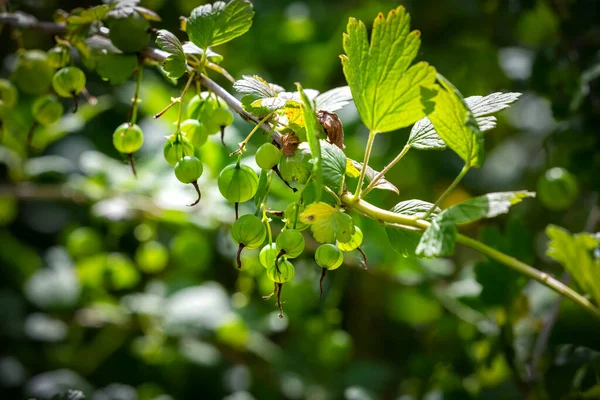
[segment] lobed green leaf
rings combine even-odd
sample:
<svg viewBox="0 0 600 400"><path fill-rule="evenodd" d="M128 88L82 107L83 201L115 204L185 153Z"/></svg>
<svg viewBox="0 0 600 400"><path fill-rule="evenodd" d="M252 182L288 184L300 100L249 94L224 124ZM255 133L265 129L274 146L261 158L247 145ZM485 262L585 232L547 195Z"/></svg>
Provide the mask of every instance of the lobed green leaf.
<svg viewBox="0 0 600 400"><path fill-rule="evenodd" d="M545 231L550 240L547 251L547 255L560 263L571 275L582 290L591 295L597 304L600 304L600 260L592 258L591 252L600 246L600 235L596 234L582 233L573 235L563 228L553 225L549 225Z"/></svg>
<svg viewBox="0 0 600 400"><path fill-rule="evenodd" d="M432 66L424 62L409 67L417 54L420 46L420 31L410 31L410 18L404 7L401 6L390 12L386 18L380 13L374 21L370 44L369 44L366 26L361 21L351 18L344 35L343 44L346 54L341 56L344 73L351 90L358 111L365 125L371 130L377 132L388 132L411 125L431 111L427 98L432 95L426 89L433 90L436 72Z"/></svg>
<svg viewBox="0 0 600 400"><path fill-rule="evenodd" d="M344 177L346 173L346 168L347 162L345 153L338 147L324 140L320 140L322 164L322 168L323 184L330 188L333 191L338 194L342 192L344 185Z"/></svg>
<svg viewBox="0 0 600 400"><path fill-rule="evenodd" d="M404 257L414 257L416 254L416 249L420 241L423 234L421 231L409 227L399 226L386 226L386 232L392 246L395 250ZM433 207L432 203L427 202L420 200L407 200L399 203L391 209L392 212L405 215L417 216L422 219L428 211ZM438 214L441 210L437 208L433 211L432 216Z"/></svg>
<svg viewBox="0 0 600 400"><path fill-rule="evenodd" d="M163 62L162 64L169 77L172 78L177 79L184 75L187 68L186 57L182 46L178 38L172 33L165 29L157 31L156 44L164 51L170 54Z"/></svg>
<svg viewBox="0 0 600 400"><path fill-rule="evenodd" d="M249 0L233 0L226 4L222 1L218 1L213 4L208 4L200 6L194 9L187 21L186 30L191 41L199 47L203 49L207 49L211 46L216 46L227 42L246 33L251 27L254 14L253 5Z"/></svg>

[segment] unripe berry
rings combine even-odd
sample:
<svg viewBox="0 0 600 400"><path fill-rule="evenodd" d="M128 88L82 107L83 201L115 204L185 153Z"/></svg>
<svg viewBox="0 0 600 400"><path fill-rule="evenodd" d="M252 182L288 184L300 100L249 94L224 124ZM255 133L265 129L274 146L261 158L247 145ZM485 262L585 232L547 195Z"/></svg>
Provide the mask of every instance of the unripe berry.
<svg viewBox="0 0 600 400"><path fill-rule="evenodd" d="M259 260L261 264L264 268L268 268L270 265L274 264L276 258L279 251L275 243L269 243L262 248L259 254Z"/></svg>
<svg viewBox="0 0 600 400"><path fill-rule="evenodd" d="M19 54L12 74L11 79L22 92L29 94L42 94L47 92L51 86L54 70L48 62L46 53L39 50L30 50Z"/></svg>
<svg viewBox="0 0 600 400"><path fill-rule="evenodd" d="M54 75L52 81L53 88L60 97L72 97L80 93L84 89L86 82L86 78L84 72L80 69L76 67L66 67L57 71Z"/></svg>
<svg viewBox="0 0 600 400"><path fill-rule="evenodd" d="M32 106L32 114L37 122L42 125L48 125L52 124L60 119L64 113L64 108L59 99L52 95L45 95L36 99Z"/></svg>
<svg viewBox="0 0 600 400"><path fill-rule="evenodd" d="M117 128L113 134L113 145L120 153L131 154L137 151L142 147L143 141L143 133L140 127L136 124L124 123Z"/></svg>
<svg viewBox="0 0 600 400"><path fill-rule="evenodd" d="M288 229L281 232L278 236L276 240L276 245L279 250L285 251L285 256L289 258L294 258L299 256L304 250L305 245L305 241L302 233L297 230L293 229Z"/></svg>
<svg viewBox="0 0 600 400"><path fill-rule="evenodd" d="M323 268L329 270L333 270L338 268L343 262L343 253L339 248L332 244L325 244L318 247L315 253L315 260L318 265Z"/></svg>
<svg viewBox="0 0 600 400"><path fill-rule="evenodd" d="M280 162L282 154L280 150L274 145L270 143L266 143L259 147L256 153L255 158L257 165L262 169L266 171L270 170Z"/></svg>
<svg viewBox="0 0 600 400"><path fill-rule="evenodd" d="M363 234L359 227L355 225L355 232L351 236L350 241L343 243L337 240L337 246L340 250L348 252L354 250L359 247L362 243L363 238Z"/></svg>
<svg viewBox="0 0 600 400"><path fill-rule="evenodd" d="M233 164L224 168L221 172L218 179L218 187L222 195L228 200L235 203L239 203L247 201L255 196L258 186L258 177L251 167L244 165Z"/></svg>
<svg viewBox="0 0 600 400"><path fill-rule="evenodd" d="M188 119L180 123L181 131L190 142L194 148L202 147L201 146L206 143L208 137L208 133L206 129L198 120L192 119Z"/></svg>
<svg viewBox="0 0 600 400"><path fill-rule="evenodd" d="M165 159L170 165L175 166L179 160L186 156L194 156L194 148L187 138L179 135L173 135L168 139L163 148L163 154Z"/></svg>
<svg viewBox="0 0 600 400"><path fill-rule="evenodd" d="M57 69L65 66L69 63L71 59L70 48L65 45L57 45L48 50L47 55L48 62L52 67Z"/></svg>
<svg viewBox="0 0 600 400"><path fill-rule="evenodd" d="M292 280L295 273L294 267L292 263L286 260L283 260L279 262L277 267L273 264L267 268L267 275L270 280L276 283L284 283L288 282Z"/></svg>
<svg viewBox="0 0 600 400"><path fill-rule="evenodd" d="M203 166L200 160L193 156L185 156L176 163L174 170L174 172L178 180L183 183L188 184L196 182L198 178L202 175L203 170Z"/></svg>

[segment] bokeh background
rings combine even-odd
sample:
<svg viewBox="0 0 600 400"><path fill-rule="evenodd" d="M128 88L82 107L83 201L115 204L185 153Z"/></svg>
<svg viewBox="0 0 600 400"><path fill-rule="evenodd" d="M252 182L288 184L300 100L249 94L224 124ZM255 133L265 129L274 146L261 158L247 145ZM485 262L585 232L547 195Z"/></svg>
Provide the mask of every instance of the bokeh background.
<svg viewBox="0 0 600 400"><path fill-rule="evenodd" d="M162 156L163 137L172 133L175 110L156 121L151 118L180 91L149 66L144 73L140 121L146 141L137 156L138 180L133 178L125 160L112 148L112 131L127 118L134 82L112 87L90 71L88 89L99 101L97 105L81 105L80 111L37 133L36 151L24 158L23 137L8 138L0 149L0 397L4 399L49 398L64 390L77 387L93 400L242 399L443 399L600 398L600 325L564 300L544 352L535 354L537 338L557 304L556 295L461 247L451 259L423 260L401 257L393 251L382 226L354 214L365 235L363 248L369 259L369 271L361 269L359 253L347 254L344 266L326 277L323 298L318 295L319 270L311 257L317 243L309 241L306 254L296 262L296 278L283 289L285 319L278 319L275 302L261 299L273 289L253 251L244 251L242 272L234 268L235 247L228 234L234 211L219 194L214 179L251 126L238 119L226 134L227 150L212 136L202 152L205 172L199 183L204 197L195 209L184 206L195 198L192 187L178 182ZM345 84L338 55L342 53L342 35L350 15L370 24L376 15L402 4L411 12L413 28L423 31L419 59L429 61L467 96L514 90L524 93L518 104L500 114L497 129L486 133L487 161L482 169L471 171L443 206L491 191L535 189L538 178L551 166L565 167L576 176L582 193L570 209L554 213L532 199L515 208L509 217L463 227L463 231L559 277L564 271L545 257L545 225L555 223L575 232L597 229L595 212L600 186L600 50L600 19L597 0L414 0L410 1L340 0L318 1L255 0L256 17L249 33L217 49L225 58L223 65L233 76L256 74L292 90L295 82L323 91ZM369 200L385 209L404 199L435 200L463 167L459 158L450 152L411 152L387 176L401 191L372 193ZM186 36L178 30L179 18L204 2L191 0L143 0L141 4L158 12L164 21L152 25ZM339 112L345 126L347 155L360 160L368 135L352 105ZM56 10L95 5L94 1L21 0L7 4L49 21ZM373 168L382 168L405 144L408 130L378 135L372 159ZM6 28L0 35L0 76L8 77L17 45ZM38 32L22 32L24 47L49 49L53 38ZM271 208L284 207L291 197L284 185L275 185ZM17 110L26 121L31 100L24 96ZM215 77L228 90L231 83Z"/></svg>

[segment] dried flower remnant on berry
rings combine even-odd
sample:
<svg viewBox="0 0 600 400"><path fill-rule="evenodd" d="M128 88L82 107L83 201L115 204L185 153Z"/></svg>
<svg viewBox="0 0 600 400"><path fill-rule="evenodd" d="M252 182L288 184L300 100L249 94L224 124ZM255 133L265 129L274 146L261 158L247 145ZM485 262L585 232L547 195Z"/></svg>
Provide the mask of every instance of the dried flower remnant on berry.
<svg viewBox="0 0 600 400"><path fill-rule="evenodd" d="M289 157L293 156L298 148L300 141L298 137L293 132L283 135L281 140L282 146L282 151L285 157Z"/></svg>
<svg viewBox="0 0 600 400"><path fill-rule="evenodd" d="M317 111L317 116L320 124L322 125L330 143L335 145L341 149L345 149L344 140L344 134L343 125L337 114L329 112L322 110Z"/></svg>

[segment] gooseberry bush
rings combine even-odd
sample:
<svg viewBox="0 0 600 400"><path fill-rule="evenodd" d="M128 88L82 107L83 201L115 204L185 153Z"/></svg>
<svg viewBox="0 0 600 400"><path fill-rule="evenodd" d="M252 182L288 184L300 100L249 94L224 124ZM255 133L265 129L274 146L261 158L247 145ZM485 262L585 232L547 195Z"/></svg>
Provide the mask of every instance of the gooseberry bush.
<svg viewBox="0 0 600 400"><path fill-rule="evenodd" d="M375 17L370 35L364 22L350 18L343 39L341 66L348 85L321 92L298 84L287 90L254 74L234 79L225 68L226 60L216 50L250 30L255 10L249 0L234 0L199 6L181 20L182 41L172 32L152 28L161 17L129 0L57 13L55 23L55 46L47 50L20 50L10 80L0 79L0 116L4 134L13 135L11 113L21 94L37 96L31 107L32 123L24 142L31 147L37 125L52 125L67 112L77 112L78 97L83 94L92 105L95 99L86 91L86 74L95 73L114 86L135 78L135 90L127 120L114 124L113 145L128 160L135 175L135 153L143 146L144 134L137 121L144 67L157 68L166 79L183 87L179 96L171 99L154 118L159 118L174 106L178 112L175 127L166 134L162 155L181 184L193 185L198 197L190 206L204 207L199 182L204 170L201 151L209 136L219 134L224 147L226 128L233 123L235 113L250 124L248 134L238 146L230 150L231 163L220 172L217 183L220 194L233 205L235 218L230 235L238 246L236 266L243 268L241 253L246 249L258 249L260 263L273 286L282 318L282 286L295 277L294 259L304 253L308 234L318 243L313 260L321 270L321 290L326 273L344 266L344 253L359 251L366 269L367 256L360 246L369 239L354 222L358 213L382 224L395 250L404 257L443 257L453 254L456 243L473 248L492 260L537 281L575 302L595 317L600 317L600 283L594 270L600 263L594 250L600 243L600 237L590 234L573 235L554 225L546 229L550 240L548 255L561 263L574 278L583 295L548 274L458 232L459 225L497 216L536 194L529 191L497 192L476 197L443 209L439 207L472 168L480 168L485 160L485 134L496 126L496 114L518 100L520 93L495 93L467 98L428 62L414 62L420 47L420 31L410 29L410 16L402 6ZM420 199L403 201L387 211L366 200L373 190L399 191L384 176L411 151L452 150L463 160L465 166L443 194L432 202ZM578 195L577 183L568 171L555 168L548 171L538 184L542 203L552 210L566 210ZM343 121L336 113L352 101L369 133L362 161L346 156ZM411 128L404 148L379 172L368 165L377 136L393 134L402 128ZM282 211L269 208L270 190L275 180L283 181L295 198ZM210 78L219 75L233 84L230 92ZM17 18L8 22L25 29L32 21ZM73 109L66 112L62 98L73 100ZM253 157L260 172L241 161ZM272 227L273 220L281 220L281 228L277 233ZM259 147L255 154L249 154L251 140ZM239 208L239 204L253 201L248 207ZM184 104L187 93L195 94ZM254 210L242 215L239 210Z"/></svg>

